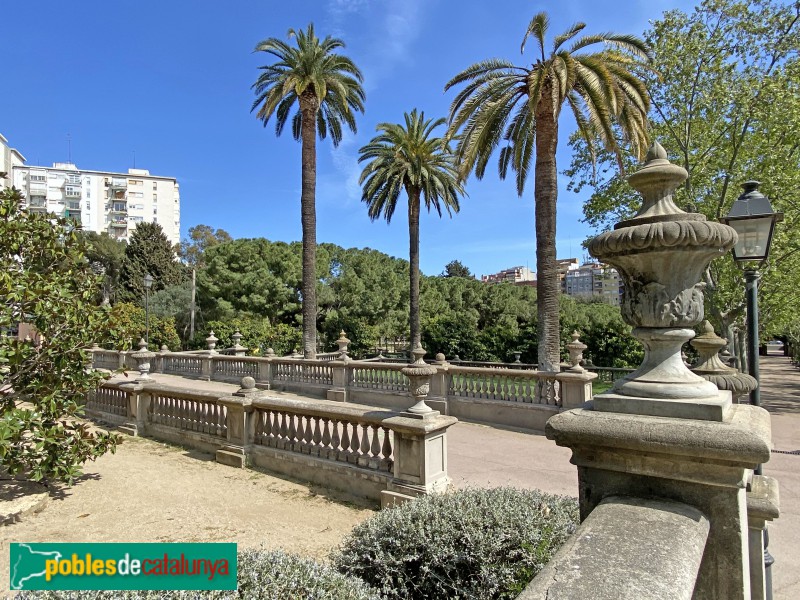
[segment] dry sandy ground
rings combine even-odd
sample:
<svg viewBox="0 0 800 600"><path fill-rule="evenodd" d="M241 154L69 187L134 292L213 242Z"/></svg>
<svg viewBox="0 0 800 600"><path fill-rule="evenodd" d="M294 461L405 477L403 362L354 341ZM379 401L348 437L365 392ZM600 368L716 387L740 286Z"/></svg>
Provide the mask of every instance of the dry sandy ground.
<svg viewBox="0 0 800 600"><path fill-rule="evenodd" d="M262 545L322 559L357 524L374 512L369 508L321 496L322 491L252 470L236 469L216 463L211 456L146 439L125 437L115 455L106 455L87 465L81 481L52 498L44 510L17 523L0 528L0 591L9 589L9 542L237 542L241 548Z"/></svg>

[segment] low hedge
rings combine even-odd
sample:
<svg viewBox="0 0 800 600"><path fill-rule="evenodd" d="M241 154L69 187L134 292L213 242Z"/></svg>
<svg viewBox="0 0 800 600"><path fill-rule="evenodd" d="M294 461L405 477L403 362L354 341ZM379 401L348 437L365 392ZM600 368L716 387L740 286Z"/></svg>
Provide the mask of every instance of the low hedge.
<svg viewBox="0 0 800 600"><path fill-rule="evenodd" d="M511 488L469 489L421 497L398 507L381 511L355 528L331 556L332 562L341 573L360 578L390 599L464 599L515 598L541 569L576 528L578 521L578 508L575 499Z"/></svg>

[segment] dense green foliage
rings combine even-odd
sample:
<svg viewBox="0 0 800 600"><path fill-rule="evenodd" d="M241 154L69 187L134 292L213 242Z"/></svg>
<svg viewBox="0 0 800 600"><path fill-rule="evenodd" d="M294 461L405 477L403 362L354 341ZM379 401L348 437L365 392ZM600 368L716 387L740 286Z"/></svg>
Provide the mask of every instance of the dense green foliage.
<svg viewBox="0 0 800 600"><path fill-rule="evenodd" d="M343 573L361 578L390 599L472 599L515 598L574 531L578 521L577 503L574 499L547 495L536 491L507 488L461 490L449 493L424 496L394 508L381 511L354 528L331 558L334 565Z"/></svg>
<svg viewBox="0 0 800 600"><path fill-rule="evenodd" d="M201 224L188 228L189 237L180 243L178 252L180 259L190 267L198 267L203 265L205 251L209 248L218 244L232 241L233 238L224 229L215 229L207 225Z"/></svg>
<svg viewBox="0 0 800 600"><path fill-rule="evenodd" d="M185 279L184 267L176 260L175 250L158 223L143 222L138 224L131 235L126 250L120 276L120 288L117 300L139 304L144 304L145 292L143 280L146 274L150 274L154 281L150 292L151 294L172 285L178 284Z"/></svg>
<svg viewBox="0 0 800 600"><path fill-rule="evenodd" d="M651 131L668 152L672 161L688 170L689 178L675 196L679 207L689 206L715 220L729 211L745 180L758 179L776 210L784 211L785 221L777 227L770 262L763 271L760 295L762 342L784 332L795 322L800 290L800 242L794 232L800 215L795 198L800 187L800 45L800 4L793 1L765 0L703 0L693 11L668 10L645 35L655 51L654 71L643 73L652 97ZM576 136L571 140L576 153L568 173L575 191L590 185L593 193L584 207L585 221L602 230L635 212L641 201L616 170L613 156L600 154L595 166L583 140ZM713 262L706 276L706 314L729 337L728 326L744 323L744 278L730 257ZM629 156L624 161L633 170L635 159Z"/></svg>
<svg viewBox="0 0 800 600"><path fill-rule="evenodd" d="M227 332L232 334L238 324L248 347L264 350L271 345L278 354L294 350L294 338L286 334L297 327L300 319L300 243L272 242L262 239L241 239L207 249L205 267L198 271L198 300L206 319L206 326L193 342L199 348L211 327L221 340L219 347L228 347ZM422 277L420 288L420 317L423 346L431 357L438 352L468 360L511 361L513 351L522 351L522 361L536 363L537 349L536 288L506 284L491 285L466 277ZM345 249L329 243L318 246L318 308L317 323L325 351L333 350L340 331L344 330L351 342L350 350L353 357L364 357L398 339L408 339L408 262L370 249ZM560 335L562 349L576 328L588 342L594 363L606 366L634 366L641 356L641 347L629 334L617 308L603 304L582 302L567 296L560 297L561 330Z"/></svg>
<svg viewBox="0 0 800 600"><path fill-rule="evenodd" d="M23 600L248 600L378 600L378 596L360 580L340 574L330 567L310 559L287 554L281 551L273 551L262 549L251 549L239 552L237 564L238 589L234 591L37 591L22 591L16 598Z"/></svg>
<svg viewBox="0 0 800 600"><path fill-rule="evenodd" d="M138 348L139 341L145 338L146 330L146 314L144 309L136 305L122 302L115 304L109 313L108 331L109 345L114 348L127 350ZM178 351L181 347L181 340L176 332L174 319L170 317L160 317L150 313L149 331L150 349L157 350L166 345L171 351Z"/></svg>
<svg viewBox="0 0 800 600"><path fill-rule="evenodd" d="M397 207L401 191L407 195L409 238L409 316L410 346L415 349L421 341L419 295L420 291L419 250L419 222L422 204L429 212L433 207L440 217L445 209L449 215L460 210L459 199L464 193L450 146L442 139L434 135L435 130L446 123L444 119L426 119L424 113L415 109L404 115L404 124L379 123L377 127L378 134L365 146L360 149L359 162L366 162L359 181L363 186L362 201L368 204L368 214L373 221L382 217L389 223Z"/></svg>
<svg viewBox="0 0 800 600"><path fill-rule="evenodd" d="M77 420L87 393L97 386L102 376L85 368L90 359L86 350L94 341L103 341L107 328L107 311L97 305L101 282L89 263L85 238L69 227L69 221L49 215L20 210L21 193L11 188L0 193L0 332L12 331L22 322L32 325L38 333L38 345L0 334L0 407L0 466L10 474L22 474L33 480L56 480L70 483L80 474L83 463L115 448L115 438L107 434L90 432L88 425Z"/></svg>
<svg viewBox="0 0 800 600"><path fill-rule="evenodd" d="M525 32L520 49L522 53L529 38L536 43L536 60L519 67L506 60L492 59L474 64L452 78L445 87L463 86L451 104L449 135L458 140L456 159L464 179L473 171L480 180L497 149L500 178L505 178L510 167L516 178L517 193L522 196L529 173L533 171L534 179L538 331L538 364L543 371L557 371L559 359L558 297L560 293L556 249L556 214L558 190L556 158L561 109L569 109L575 120L579 135L592 153L596 139L612 153L620 157L623 141L631 146L634 154L643 155L647 139L648 93L637 73L651 58L647 45L636 36L605 33L581 36L586 24L578 22L552 40L552 47L545 47L550 18L542 11L532 18Z"/></svg>

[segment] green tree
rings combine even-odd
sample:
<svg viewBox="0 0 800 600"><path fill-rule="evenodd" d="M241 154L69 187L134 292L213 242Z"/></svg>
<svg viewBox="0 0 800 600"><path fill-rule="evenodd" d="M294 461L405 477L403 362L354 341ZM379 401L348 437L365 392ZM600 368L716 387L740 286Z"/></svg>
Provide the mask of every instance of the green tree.
<svg viewBox="0 0 800 600"><path fill-rule="evenodd" d="M113 302L119 287L119 282L125 255L126 243L113 238L105 232L99 233L84 230L83 234L88 244L87 257L95 272L102 273L102 300L105 305Z"/></svg>
<svg viewBox="0 0 800 600"><path fill-rule="evenodd" d="M127 350L138 348L139 341L145 338L147 329L146 324L146 314L144 309L134 304L122 302L112 306L109 315L109 342L114 348ZM170 350L175 351L179 350L181 346L180 338L177 332L173 316L161 317L150 314L149 326L150 350L157 350L166 345Z"/></svg>
<svg viewBox="0 0 800 600"><path fill-rule="evenodd" d="M345 46L340 39L328 36L321 40L315 34L313 24L309 24L306 31L289 29L288 36L296 41L296 47L276 38L268 38L257 44L256 51L264 52L275 59L275 63L260 67L262 72L253 86L256 97L251 110L257 110L256 116L265 126L275 113L277 135L281 134L294 104L298 107L292 119L292 132L295 139L301 141L302 168L301 211L303 258L303 347L305 358L314 358L316 351L316 216L315 201L316 179L316 136L323 140L329 133L334 146L338 146L342 138L343 125L356 132L355 112L362 112L365 95L361 84L363 80L361 72L349 58L334 51Z"/></svg>
<svg viewBox="0 0 800 600"><path fill-rule="evenodd" d="M676 195L676 201L715 220L727 213L741 190L738 185L749 179L763 180L762 191L769 195L776 210L784 211L786 221L777 227L770 263L763 270L760 298L761 320L770 336L794 319L800 269L800 244L794 234L800 214L794 199L800 186L800 172L797 168L800 145L800 5L796 2L779 2L772 0L704 0L692 11L668 10L645 35L655 51L652 73L645 74L652 98L651 131L670 154L671 160L685 168L690 176ZM585 221L602 230L633 214L641 201L622 176L611 168L613 157L600 153L596 168L584 142L573 137L574 159L567 173L571 178L571 188L577 191L590 185L593 193L584 207ZM714 261L706 274L706 311L729 338L729 327L744 317L744 280L730 259ZM633 165L635 158L628 156L625 163Z"/></svg>
<svg viewBox="0 0 800 600"><path fill-rule="evenodd" d="M419 222L421 199L429 212L432 206L441 217L443 207L450 214L459 210L459 196L465 193L459 180L452 152L448 144L438 137L433 137L434 130L445 123L444 119L425 119L424 112L420 113L415 109L405 115L405 124L380 123L377 127L379 134L360 150L359 162L367 161L360 178L363 189L362 200L368 204L368 214L373 221L383 216L389 223L396 209L401 190L405 191L408 199L409 245L410 270L409 275L410 304L409 317L411 350L420 344L419 279Z"/></svg>
<svg viewBox="0 0 800 600"><path fill-rule="evenodd" d="M143 281L146 274L150 274L154 280L150 294L180 282L185 278L183 267L176 259L175 250L158 223L143 222L138 224L131 235L126 249L120 277L121 290L118 295L120 300L139 304L144 302L145 290Z"/></svg>
<svg viewBox="0 0 800 600"><path fill-rule="evenodd" d="M469 269L458 260L453 260L446 265L441 275L443 277L455 277L474 278L474 276Z"/></svg>
<svg viewBox="0 0 800 600"><path fill-rule="evenodd" d="M507 61L492 59L472 65L449 81L445 89L465 84L452 103L450 113L450 136L460 136L456 154L463 179L472 171L481 179L495 149L500 145L499 160L500 177L505 178L509 167L516 173L517 194L522 195L532 159L535 153L534 190L538 287L539 368L546 371L558 371L559 351L558 299L560 292L556 254L557 147L559 114L564 104L570 107L580 133L590 144L599 137L608 149L617 154L622 151L614 129L614 122L638 155L646 148L646 117L649 105L646 88L635 72L650 55L646 45L636 36L605 33L576 38L586 26L578 22L564 33L555 37L550 54L546 54L545 42L549 21L546 13L537 13L530 22L523 38L521 52L530 36L536 40L540 55L531 67L518 67ZM583 52L586 48L598 43L606 44L606 49L598 52Z"/></svg>
<svg viewBox="0 0 800 600"><path fill-rule="evenodd" d="M107 324L106 311L94 303L100 292L100 282L87 259L88 249L84 238L63 218L19 210L22 196L17 189L0 191L0 331L14 330L21 321L32 324L40 336L39 346L0 334L0 377L2 416L0 420L0 466L11 475L22 474L34 480L73 482L80 473L82 464L116 448L116 436L90 430L89 425L79 420L86 395L100 383L102 375L86 369L89 358L86 348L93 342L103 342Z"/></svg>
<svg viewBox="0 0 800 600"><path fill-rule="evenodd" d="M233 239L228 232L222 229L215 229L207 225L200 224L189 228L189 237L181 242L178 253L180 258L188 265L192 268L198 268L203 266L205 251L209 248L222 243L226 243L232 241Z"/></svg>

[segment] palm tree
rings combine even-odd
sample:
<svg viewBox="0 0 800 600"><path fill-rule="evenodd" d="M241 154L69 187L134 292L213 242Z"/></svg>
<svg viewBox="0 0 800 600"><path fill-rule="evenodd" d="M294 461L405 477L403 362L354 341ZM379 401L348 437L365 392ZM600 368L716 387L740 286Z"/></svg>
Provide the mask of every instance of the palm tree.
<svg viewBox="0 0 800 600"><path fill-rule="evenodd" d="M273 64L260 67L262 72L252 87L257 97L250 111L258 109L256 116L266 125L274 113L276 121L276 135L281 135L293 106L298 105L291 122L293 138L301 141L302 167L301 208L303 269L302 282L303 345L305 358L316 357L316 220L315 199L316 177L316 135L323 139L329 134L335 147L342 139L343 123L352 131L356 132L355 111L363 112L365 95L361 85L364 76L350 59L333 51L344 46L342 40L328 36L321 40L315 35L312 23L303 31L289 30L288 37L296 40L296 47L276 38L269 38L257 44L255 50L265 52L275 58Z"/></svg>
<svg viewBox="0 0 800 600"><path fill-rule="evenodd" d="M510 167L516 174L517 194L522 195L532 157L535 152L534 190L537 267L538 359L540 371L557 371L559 362L559 324L558 317L560 288L556 259L556 229L558 116L565 102L572 111L579 131L593 150L593 141L599 138L609 150L620 156L620 135L640 157L647 146L647 117L649 98L645 85L636 74L637 69L646 66L651 56L646 44L636 36L605 33L575 38L586 26L578 22L564 33L555 37L550 55L546 56L545 41L549 20L545 12L533 16L522 41L521 52L530 36L536 40L541 54L531 66L516 66L506 61L494 59L472 65L449 81L445 89L465 83L451 105L448 137L459 139L456 154L462 180L472 171L480 180L494 151L499 145L499 174L504 179ZM585 52L585 48L598 43L607 45L602 51Z"/></svg>
<svg viewBox="0 0 800 600"><path fill-rule="evenodd" d="M363 187L362 201L368 204L368 214L373 221L383 216L389 224L395 211L401 190L405 191L408 199L409 245L410 271L410 310L409 315L411 350L420 345L419 278L419 230L420 202L422 198L429 212L432 206L441 217L443 207L450 214L459 211L459 196L464 194L450 147L440 137L432 137L433 130L446 123L445 119L425 120L424 112L418 113L415 108L410 114L405 113L405 127L401 124L380 123L376 128L379 133L365 146L360 149L359 162L368 161L359 179Z"/></svg>

